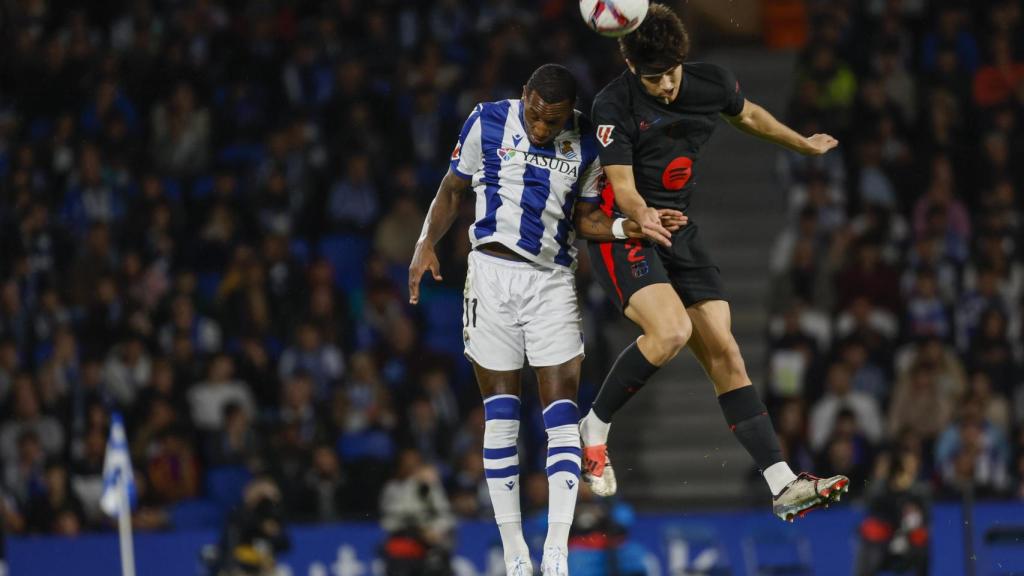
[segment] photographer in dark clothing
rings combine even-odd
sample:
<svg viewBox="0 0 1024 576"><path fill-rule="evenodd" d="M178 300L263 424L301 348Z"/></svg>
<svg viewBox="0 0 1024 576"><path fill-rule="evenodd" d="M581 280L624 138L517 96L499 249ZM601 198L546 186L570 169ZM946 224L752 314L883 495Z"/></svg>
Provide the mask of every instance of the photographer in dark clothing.
<svg viewBox="0 0 1024 576"><path fill-rule="evenodd" d="M437 470L434 466L424 463L419 453L411 448L400 453L398 473L383 489L381 499L381 524L387 535L381 553L386 565L386 575L391 576L447 576L451 574L451 552L454 545L453 532L455 521Z"/></svg>
<svg viewBox="0 0 1024 576"><path fill-rule="evenodd" d="M860 545L858 553L856 572L857 576L869 576L884 571L923 576L928 573L930 504L925 488L916 481L921 466L918 455L907 451L893 453L887 482L878 484L878 491L868 496L868 513L860 527Z"/></svg>
<svg viewBox="0 0 1024 576"><path fill-rule="evenodd" d="M242 505L234 511L228 520L221 543L219 570L214 572L219 576L269 576L275 573L277 554L290 549L290 540L285 530L280 492L276 484L268 478L256 478L245 487Z"/></svg>

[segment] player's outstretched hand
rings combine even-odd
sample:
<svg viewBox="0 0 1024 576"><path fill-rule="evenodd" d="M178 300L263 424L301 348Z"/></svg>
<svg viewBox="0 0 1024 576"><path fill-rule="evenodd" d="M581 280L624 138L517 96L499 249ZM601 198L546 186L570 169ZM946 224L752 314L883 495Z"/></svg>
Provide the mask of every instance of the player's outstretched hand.
<svg viewBox="0 0 1024 576"><path fill-rule="evenodd" d="M688 217L680 211L672 209L658 209L660 220L663 227L670 232L676 232L688 223Z"/></svg>
<svg viewBox="0 0 1024 576"><path fill-rule="evenodd" d="M636 220L644 236L650 240L667 247L671 247L671 232L663 225L661 216L659 210L651 207L646 207L637 214Z"/></svg>
<svg viewBox="0 0 1024 576"><path fill-rule="evenodd" d="M815 134L805 139L809 147L804 153L808 155L820 155L824 154L838 145L838 140L827 134Z"/></svg>
<svg viewBox="0 0 1024 576"><path fill-rule="evenodd" d="M418 304L419 298L419 289L422 277L429 269L435 281L440 281L443 279L440 273L440 265L433 246L422 244L417 244L412 261L409 268L409 279L408 283L410 304Z"/></svg>

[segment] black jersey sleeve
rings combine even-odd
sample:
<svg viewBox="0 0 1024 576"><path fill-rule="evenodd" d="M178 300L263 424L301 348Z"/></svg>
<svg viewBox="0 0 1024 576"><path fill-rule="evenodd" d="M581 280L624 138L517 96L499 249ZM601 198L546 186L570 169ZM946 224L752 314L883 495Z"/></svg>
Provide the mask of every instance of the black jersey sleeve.
<svg viewBox="0 0 1024 576"><path fill-rule="evenodd" d="M595 98L592 110L592 120L594 127L594 134L598 144L598 152L601 165L633 165L633 139L632 130L634 123L629 111L628 96L623 90L613 90L605 89Z"/></svg>
<svg viewBox="0 0 1024 576"><path fill-rule="evenodd" d="M738 81L732 71L722 67L717 67L723 90L721 113L731 116L735 116L740 114L744 106L745 100Z"/></svg>

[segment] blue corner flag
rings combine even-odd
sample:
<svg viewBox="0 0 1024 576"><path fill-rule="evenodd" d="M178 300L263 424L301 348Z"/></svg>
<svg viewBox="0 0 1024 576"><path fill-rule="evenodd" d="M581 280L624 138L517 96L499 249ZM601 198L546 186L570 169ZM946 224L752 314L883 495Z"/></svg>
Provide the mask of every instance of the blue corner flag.
<svg viewBox="0 0 1024 576"><path fill-rule="evenodd" d="M108 516L117 517L126 503L122 501L122 494L127 495L128 505L133 506L136 500L136 492L126 435L122 419L120 413L114 412L111 416L111 427L106 449L103 468L103 489L100 501L100 507ZM123 493L120 489L123 483L125 489Z"/></svg>

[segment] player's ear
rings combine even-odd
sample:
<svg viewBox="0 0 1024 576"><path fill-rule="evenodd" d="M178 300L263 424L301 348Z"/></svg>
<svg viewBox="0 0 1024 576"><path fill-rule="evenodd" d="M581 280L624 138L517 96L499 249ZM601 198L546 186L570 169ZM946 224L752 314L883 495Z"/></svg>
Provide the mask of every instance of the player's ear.
<svg viewBox="0 0 1024 576"><path fill-rule="evenodd" d="M528 92L528 87L525 85L523 85L522 90L522 94L521 98L524 102L527 100Z"/></svg>

